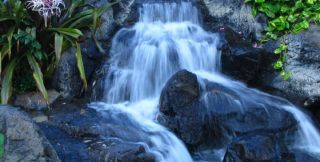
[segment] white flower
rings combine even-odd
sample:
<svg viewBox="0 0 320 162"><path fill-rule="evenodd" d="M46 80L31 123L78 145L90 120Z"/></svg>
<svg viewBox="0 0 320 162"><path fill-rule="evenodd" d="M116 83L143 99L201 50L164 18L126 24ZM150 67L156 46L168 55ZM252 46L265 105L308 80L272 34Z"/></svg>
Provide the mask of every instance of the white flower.
<svg viewBox="0 0 320 162"><path fill-rule="evenodd" d="M37 11L40 15L44 17L45 25L46 26L47 26L47 22L48 18L54 15L59 16L61 15L61 10L62 6L64 9L65 5L65 4L63 0L28 0L27 3L27 7L28 9L32 9L33 11Z"/></svg>

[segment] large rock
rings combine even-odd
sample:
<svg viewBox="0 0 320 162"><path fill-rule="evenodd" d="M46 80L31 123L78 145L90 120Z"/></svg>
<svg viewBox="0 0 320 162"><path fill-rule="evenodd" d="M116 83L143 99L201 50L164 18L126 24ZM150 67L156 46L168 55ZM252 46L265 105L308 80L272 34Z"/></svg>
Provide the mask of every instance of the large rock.
<svg viewBox="0 0 320 162"><path fill-rule="evenodd" d="M81 95L84 89L83 88L83 83L80 77L79 71L77 65L76 54L76 50L75 48L71 48L69 49L63 53L59 63L55 71L53 80L52 81L53 87L60 93L62 97L66 98L70 98ZM82 56L83 60L84 68L86 75L87 78L89 78L93 72L96 66L97 62L97 61L91 59L84 53Z"/></svg>
<svg viewBox="0 0 320 162"><path fill-rule="evenodd" d="M288 44L288 51L286 54L287 60L285 69L290 71L291 75L289 80L283 80L279 73L276 73L271 70L262 73L261 78L261 82L270 87L280 92L293 101L301 105L307 100L315 97L320 96L320 68L320 42L320 26L311 25L309 30L301 34L295 35L288 35L283 38ZM269 43L264 47L268 50L273 51L277 44L273 43Z"/></svg>
<svg viewBox="0 0 320 162"><path fill-rule="evenodd" d="M290 150L286 146L288 145L281 141L278 140L282 137L278 137L273 134L265 134L260 132L255 134L242 137L236 140L231 144L229 146L226 152L223 162L246 162L253 161L257 162L268 161L294 162L306 161L311 162L318 162L319 160L307 154L297 150Z"/></svg>
<svg viewBox="0 0 320 162"><path fill-rule="evenodd" d="M17 106L18 106L27 110L44 110L50 107L48 106L53 103L60 95L57 91L53 90L48 90L48 97L49 99L48 104L46 101L43 96L40 92L29 92L24 94L20 94L16 96L15 95L14 105Z"/></svg>
<svg viewBox="0 0 320 162"><path fill-rule="evenodd" d="M3 157L0 161L11 162L23 161L26 162L42 161L49 162L58 162L60 161L55 151L51 145L46 138L41 132L40 130L26 114L20 111L16 108L4 105L0 105L0 132L5 133L5 152Z"/></svg>
<svg viewBox="0 0 320 162"><path fill-rule="evenodd" d="M252 10L250 5L245 4L243 0L222 0L224 1L218 0L197 0L204 19L205 28L209 29L209 30L217 26L229 26L236 31L241 33L247 38L253 40L257 40L261 37L261 33L263 30L265 22L264 18L261 15L261 18L254 18L252 15Z"/></svg>
<svg viewBox="0 0 320 162"><path fill-rule="evenodd" d="M185 70L183 70L175 74L167 83L165 87L162 92L160 102L160 111L165 115L159 116L158 120L163 124L175 132L185 143L190 144L197 144L202 140L203 132L201 120L197 114L201 111L195 106L193 104L194 101L198 100L200 93L200 87L199 87L196 75L193 74Z"/></svg>
<svg viewBox="0 0 320 162"><path fill-rule="evenodd" d="M261 130L286 134L296 130L296 121L292 114L280 108L279 105L287 104L287 102L247 88L237 83L229 83L237 88L232 88L222 84L200 79L201 81L201 91L198 90L200 86L195 75L186 71L180 71L173 76L167 83L161 94L160 105L160 109L161 113L158 118L159 122L167 127L171 130L187 144L191 146L208 145L212 145L220 147L225 145L232 139L254 131Z"/></svg>

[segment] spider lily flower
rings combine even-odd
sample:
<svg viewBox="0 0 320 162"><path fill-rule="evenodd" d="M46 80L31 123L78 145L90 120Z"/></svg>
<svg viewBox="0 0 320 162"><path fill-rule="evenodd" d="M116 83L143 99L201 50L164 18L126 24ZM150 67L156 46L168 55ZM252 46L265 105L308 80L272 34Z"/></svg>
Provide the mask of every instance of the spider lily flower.
<svg viewBox="0 0 320 162"><path fill-rule="evenodd" d="M27 3L27 8L37 12L42 16L43 16L45 22L45 26L47 26L47 22L49 17L56 15L56 16L60 16L61 14L61 8L64 8L65 6L65 4L63 0L28 0Z"/></svg>

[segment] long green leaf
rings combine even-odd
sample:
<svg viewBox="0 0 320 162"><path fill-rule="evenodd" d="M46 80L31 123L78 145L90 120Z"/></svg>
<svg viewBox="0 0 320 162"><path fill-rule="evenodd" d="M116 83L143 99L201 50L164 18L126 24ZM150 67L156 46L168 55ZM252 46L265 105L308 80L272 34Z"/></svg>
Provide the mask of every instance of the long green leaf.
<svg viewBox="0 0 320 162"><path fill-rule="evenodd" d="M63 36L57 33L55 35L55 43L54 47L55 46L56 62L57 63L58 63L61 57L62 48L63 44Z"/></svg>
<svg viewBox="0 0 320 162"><path fill-rule="evenodd" d="M64 35L66 35L74 38L77 39L84 34L80 31L81 30L70 28L51 28L47 29L50 31L54 31Z"/></svg>
<svg viewBox="0 0 320 162"><path fill-rule="evenodd" d="M12 40L13 35L14 31L14 28L13 28L9 29L9 30L6 36L7 36L8 45L9 47L8 46L9 50L8 49L9 59L11 56Z"/></svg>
<svg viewBox="0 0 320 162"><path fill-rule="evenodd" d="M9 49L9 44L8 43L4 45L0 52L2 53L2 55L0 59L1 59L1 62L3 60L5 56L9 53L10 47Z"/></svg>
<svg viewBox="0 0 320 162"><path fill-rule="evenodd" d="M1 82L2 70L2 58L1 60L2 56L2 52L0 50L0 80Z"/></svg>
<svg viewBox="0 0 320 162"><path fill-rule="evenodd" d="M80 45L77 41L76 44L76 56L77 64L81 79L82 79L84 86L85 90L87 90L87 83L84 67L82 57Z"/></svg>
<svg viewBox="0 0 320 162"><path fill-rule="evenodd" d="M83 17L90 15L92 15L92 9L88 9L90 10L86 10L82 11L76 15L66 20L62 25L62 27L70 27L69 25L73 22L77 20L82 18Z"/></svg>
<svg viewBox="0 0 320 162"><path fill-rule="evenodd" d="M13 59L8 65L6 69L5 74L2 81L1 96L1 100L2 104L8 104L10 98L12 94L12 81L14 70L16 66L17 60L15 59Z"/></svg>
<svg viewBox="0 0 320 162"><path fill-rule="evenodd" d="M43 96L46 101L48 102L48 100L49 100L47 91L44 85L43 76L42 72L39 65L36 61L34 57L33 58L32 54L27 54L27 57L29 64L31 67L33 71L33 75L35 82L36 80L37 88L39 89Z"/></svg>
<svg viewBox="0 0 320 162"><path fill-rule="evenodd" d="M92 25L92 15L89 15L82 17L71 23L69 27L74 28L83 28L90 25L91 23Z"/></svg>

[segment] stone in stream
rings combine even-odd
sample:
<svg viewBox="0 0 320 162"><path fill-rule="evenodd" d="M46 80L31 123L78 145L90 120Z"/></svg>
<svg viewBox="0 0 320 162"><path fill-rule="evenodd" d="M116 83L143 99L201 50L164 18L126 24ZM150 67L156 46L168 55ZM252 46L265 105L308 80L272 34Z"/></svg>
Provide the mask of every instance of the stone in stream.
<svg viewBox="0 0 320 162"><path fill-rule="evenodd" d="M202 144L220 146L225 144L233 138L258 130L264 130L274 132L290 132L295 130L296 126L296 121L292 115L284 110L270 105L261 105L252 101L241 100L241 98L237 92L220 84L211 82L206 82L205 87L200 90L200 86L195 75L187 71L183 70L176 73L167 83L161 94L160 105L160 109L161 113L158 118L159 122L171 130L188 145L195 146L204 145Z"/></svg>
<svg viewBox="0 0 320 162"><path fill-rule="evenodd" d="M11 162L15 162L19 161L28 162L40 161L51 162L59 162L60 160L57 155L56 152L47 139L41 132L39 128L32 120L27 114L14 107L4 105L0 105L0 133L4 133L5 137L5 144L4 148L5 150L4 155L0 161Z"/></svg>
<svg viewBox="0 0 320 162"><path fill-rule="evenodd" d="M274 134L262 134L261 132L255 134L242 137L236 140L229 145L224 158L223 162L262 162L266 161L275 162L298 162L302 161L315 162L319 162L319 160L314 158L311 156L298 150L289 150L286 144L278 141L279 137Z"/></svg>
<svg viewBox="0 0 320 162"><path fill-rule="evenodd" d="M40 124L40 127L51 143L57 152L59 158L63 161L103 161L107 162L114 161L151 162L156 161L155 155L147 152L145 146L141 143L146 142L148 134L145 132L131 120L131 118L124 113L111 111L99 112L93 109L87 108L85 101L75 100L67 102L60 100L53 105L52 111L49 112L49 120Z"/></svg>

